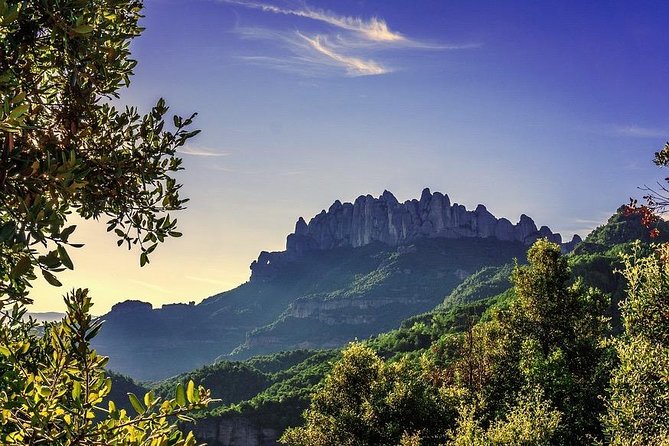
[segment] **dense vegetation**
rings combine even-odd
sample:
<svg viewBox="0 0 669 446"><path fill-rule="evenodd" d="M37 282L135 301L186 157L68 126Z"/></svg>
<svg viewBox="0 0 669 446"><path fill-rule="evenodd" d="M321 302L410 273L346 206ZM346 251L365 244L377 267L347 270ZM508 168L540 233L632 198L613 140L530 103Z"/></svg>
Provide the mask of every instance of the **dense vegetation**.
<svg viewBox="0 0 669 446"><path fill-rule="evenodd" d="M613 425L642 424L644 416L622 422L621 415L606 415L617 407L631 404L629 394L605 402L611 376L616 376L618 358L625 364L625 345L639 346L639 338L627 338L624 344L610 344L611 334L623 331L621 317L605 322L612 312L611 297L628 295L628 278L613 273L615 268L629 270L637 263L619 254L635 250L638 260L654 253L638 217L620 212L591 234L575 252L563 257L549 244L535 246L529 265L486 267L462 282L433 310L405 319L399 327L342 350L299 350L255 357L240 363L224 361L158 384L158 390L195 378L205 378L214 391L213 395L226 403L195 415L200 420L222 420L240 417L255 424L280 430L304 423L301 413L308 408L306 428L286 434L288 444L583 444L612 439ZM341 419L330 433L312 431L316 425L325 430L328 424L321 417L338 418L345 398L351 419L369 419L371 424L348 426ZM637 383L618 378L619 386L629 391L649 379L649 361L638 365L628 363L627 370L636 366ZM366 392L348 392L348 381L364 379ZM648 357L661 364L663 351L646 348ZM607 284L604 294L588 287L594 284ZM667 395L666 388L657 387L654 396ZM249 398L244 394L244 387L258 392ZM654 305L656 315L666 303L661 301ZM646 241L639 244L633 240L636 236ZM659 414L667 408L654 406ZM363 437L350 437L353 430Z"/></svg>
<svg viewBox="0 0 669 446"><path fill-rule="evenodd" d="M281 440L288 445L340 444L399 444L403 441L429 445L495 442L497 438L522 433L525 441L549 441L554 444L583 444L590 439L602 438L598 417L604 406L599 397L604 391L607 376L601 369L606 350L598 344L605 331L602 296L577 284L569 285L570 276L566 261L560 254L559 246L540 240L528 251L529 266L516 266L512 275L516 296L507 310L495 312L490 321L469 325L464 332L444 334L418 361L410 361L406 356L386 363L371 349L356 345L349 347L313 397L304 427L289 429Z"/></svg>

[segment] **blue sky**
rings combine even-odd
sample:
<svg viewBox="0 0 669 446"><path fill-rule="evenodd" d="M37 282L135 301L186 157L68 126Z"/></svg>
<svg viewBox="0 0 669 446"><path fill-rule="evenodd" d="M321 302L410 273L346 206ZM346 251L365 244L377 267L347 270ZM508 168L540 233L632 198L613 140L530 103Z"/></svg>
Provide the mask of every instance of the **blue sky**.
<svg viewBox="0 0 669 446"><path fill-rule="evenodd" d="M340 1L147 0L144 23L146 30L132 45L139 63L130 89L122 93L122 101L145 110L162 95L177 113L200 112L196 124L203 132L183 153L186 171L180 175L190 207L179 216L185 236L158 249L150 267L139 269L136 254L120 251L100 226L85 224L79 235L88 246L76 253L77 271L64 276L66 286L90 286L101 313L118 300L137 298L156 303L196 300L246 281L249 264L260 250L280 250L299 215L308 219L337 199L351 201L361 194L379 195L387 188L401 200L417 197L425 186L471 208L482 202L497 216L517 221L521 212L565 235L586 234L631 197L641 195L635 187L660 180L667 174L652 165L652 155L669 137L669 33L669 2L651 1ZM37 283L35 310L60 309L60 291Z"/></svg>

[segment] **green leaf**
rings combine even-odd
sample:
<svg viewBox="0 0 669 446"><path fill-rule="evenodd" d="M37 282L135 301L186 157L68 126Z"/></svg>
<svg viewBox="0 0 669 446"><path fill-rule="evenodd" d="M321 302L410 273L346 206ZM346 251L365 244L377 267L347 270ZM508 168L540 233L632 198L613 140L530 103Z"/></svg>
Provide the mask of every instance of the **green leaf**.
<svg viewBox="0 0 669 446"><path fill-rule="evenodd" d="M26 93L24 92L20 92L22 93L17 94L11 101L12 104L16 104L22 102L26 97Z"/></svg>
<svg viewBox="0 0 669 446"><path fill-rule="evenodd" d="M78 381L74 381L73 385L72 394L73 399L78 400L81 394L81 383Z"/></svg>
<svg viewBox="0 0 669 446"><path fill-rule="evenodd" d="M23 256L17 263L11 271L10 276L13 279L19 278L25 274L30 270L31 264L30 258L27 256Z"/></svg>
<svg viewBox="0 0 669 446"><path fill-rule="evenodd" d="M135 410L139 415L143 414L145 411L145 409L142 404L136 396L132 393L128 393L129 400L131 404Z"/></svg>
<svg viewBox="0 0 669 446"><path fill-rule="evenodd" d="M148 256L146 252L142 252L140 255L140 267L142 267L149 262Z"/></svg>
<svg viewBox="0 0 669 446"><path fill-rule="evenodd" d="M73 225L66 228L60 233L60 237L63 241L67 242L68 238L74 231L76 229L76 225Z"/></svg>
<svg viewBox="0 0 669 446"><path fill-rule="evenodd" d="M98 319L93 324L86 335L85 338L86 341L89 341L95 337L101 328L103 324L104 320Z"/></svg>
<svg viewBox="0 0 669 446"><path fill-rule="evenodd" d="M11 354L10 350L7 348L3 346L0 346L0 354L5 355L3 356L9 357Z"/></svg>
<svg viewBox="0 0 669 446"><path fill-rule="evenodd" d="M176 401L179 406L185 406L187 403L185 391L183 384L179 383L177 386L176 391Z"/></svg>
<svg viewBox="0 0 669 446"><path fill-rule="evenodd" d="M73 271L74 267L73 263L66 250L61 244L57 248L58 254L61 261L64 266L69 269Z"/></svg>
<svg viewBox="0 0 669 446"><path fill-rule="evenodd" d="M10 112L9 118L12 119L17 119L28 111L30 106L29 104L22 104L15 108Z"/></svg>
<svg viewBox="0 0 669 446"><path fill-rule="evenodd" d="M77 34L86 34L90 33L95 30L92 26L88 25L79 25L79 26L72 28L72 31Z"/></svg>
<svg viewBox="0 0 669 446"><path fill-rule="evenodd" d="M187 395L188 401L192 403L196 402L195 385L193 380L189 380L188 384L187 385Z"/></svg>
<svg viewBox="0 0 669 446"><path fill-rule="evenodd" d="M62 286L62 284L54 275L49 272L45 270L42 270L42 274L46 281L53 286L58 287Z"/></svg>
<svg viewBox="0 0 669 446"><path fill-rule="evenodd" d="M147 407L148 407L152 406L155 400L154 392L152 391L145 393L144 398L144 402Z"/></svg>

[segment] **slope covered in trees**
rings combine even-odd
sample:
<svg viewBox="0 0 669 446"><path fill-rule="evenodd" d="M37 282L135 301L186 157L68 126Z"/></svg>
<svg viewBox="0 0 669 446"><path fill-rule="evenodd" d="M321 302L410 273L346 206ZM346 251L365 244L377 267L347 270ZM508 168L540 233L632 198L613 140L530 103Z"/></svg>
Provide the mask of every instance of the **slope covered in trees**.
<svg viewBox="0 0 669 446"><path fill-rule="evenodd" d="M538 442L547 433L579 442L584 434L603 438L605 427L598 420L606 411L598 394L604 394L614 365L612 348L602 349L592 340L606 337L609 332L600 317L608 315L605 296L588 290L588 285L614 274L612 270L623 266L616 254L631 247L633 237L599 237L628 226L623 233L639 233L628 230L641 225L637 218L618 213L586 239L602 256L596 257L581 250L553 261L559 280L545 282L527 272L514 275L515 289L506 273L512 270L511 266L484 268L457 286L434 310L406 319L399 328L370 338L353 350L374 362L381 393L390 386L403 387L402 377L431 377L425 382L433 382L432 392L436 395L445 382L465 387L468 395L479 395L443 419L451 427L434 435L464 444L487 444L509 438L519 429L530 429ZM265 388L251 398L233 402L199 414L195 430L212 444L245 444L215 440L223 427L233 429L244 419L245 433L273 432L260 443L273 444L286 427L302 424L300 413L309 406L311 392L322 387L313 387L337 366L341 354L339 350L317 352L299 350L253 358L244 362L251 384L258 374L265 377ZM224 362L210 367L210 378L225 384L230 364ZM556 304L563 308L536 307L536 312L530 311L546 293L558 296ZM402 422L403 416L384 406L379 406L389 421ZM420 434L402 431L398 441L417 441ZM385 393L368 395L373 401L386 400L391 396ZM552 313L565 314L558 322L552 318ZM652 252L643 243L639 249L644 253ZM182 382L200 372L179 377ZM624 292L626 284L621 277L619 286ZM369 429L386 430L383 424ZM532 271L531 265L517 271ZM432 444L423 437L423 444ZM482 391L486 398L479 401ZM569 407L560 406L567 400ZM568 265L571 275L565 273ZM581 286L575 279L580 276Z"/></svg>
<svg viewBox="0 0 669 446"><path fill-rule="evenodd" d="M395 328L406 318L433 309L466 277L484 267L507 264L515 258L524 258L527 247L523 243L479 238L455 239L435 238L417 240L409 245L396 248L378 242L355 248L341 248L310 252L282 266L271 280L253 280L235 289L207 299L197 305L172 305L153 310L149 304L130 302L118 305L104 317L106 323L94 344L99 351L110 356L110 368L139 379L162 379L214 361L217 357L237 359L288 349L338 347L356 338L362 339ZM176 325L183 327L177 331L172 329Z"/></svg>

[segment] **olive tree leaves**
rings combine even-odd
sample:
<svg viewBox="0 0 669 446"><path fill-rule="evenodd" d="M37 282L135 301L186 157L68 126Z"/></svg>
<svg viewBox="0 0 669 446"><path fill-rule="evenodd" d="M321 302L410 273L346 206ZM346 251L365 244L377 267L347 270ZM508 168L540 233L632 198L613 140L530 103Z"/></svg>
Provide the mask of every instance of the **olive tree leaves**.
<svg viewBox="0 0 669 446"><path fill-rule="evenodd" d="M189 382L186 390L177 389L175 398L162 399L149 392L141 399L130 392L128 397L134 412L120 408L112 401L107 401L114 382L104 373L108 358L99 355L90 348L90 341L102 327L102 320L90 316L92 301L87 290L77 289L66 295L67 313L63 322L48 324L43 328L44 334L40 335L34 322L24 322L26 309L16 305L12 311L0 310L0 366L4 372L0 375L0 443L9 446L22 446L28 444L70 445L95 446L99 445L122 446L159 445L194 446L197 442L192 433L180 432L175 420L192 421L190 413L205 408L213 401L208 390Z"/></svg>
<svg viewBox="0 0 669 446"><path fill-rule="evenodd" d="M186 201L179 194L181 186L172 175L183 167L175 151L200 131L191 129L194 116L167 118L168 108L163 98L145 115L132 106L120 110L108 100L119 97L119 89L128 85L136 63L131 57L129 44L143 29L138 26L143 2L136 0L109 0L96 2L84 0L40 1L0 0L0 303L29 302L28 283L40 274L52 285L58 286L57 273L74 267L68 249L80 246L69 241L75 229L67 220L75 213L86 219L104 219L107 229L118 236L118 245L140 250L140 265L145 265L158 245L169 237L178 237L177 222L169 213L182 209Z"/></svg>

